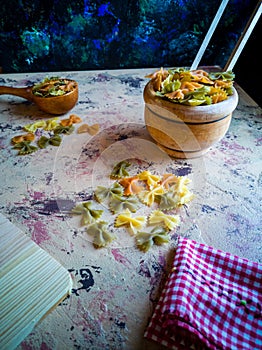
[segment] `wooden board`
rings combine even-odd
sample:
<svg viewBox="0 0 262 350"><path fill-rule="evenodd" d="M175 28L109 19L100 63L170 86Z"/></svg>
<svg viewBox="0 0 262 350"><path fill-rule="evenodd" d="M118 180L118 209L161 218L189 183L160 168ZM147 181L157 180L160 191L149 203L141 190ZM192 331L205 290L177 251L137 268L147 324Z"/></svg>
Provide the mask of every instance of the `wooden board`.
<svg viewBox="0 0 262 350"><path fill-rule="evenodd" d="M0 316L0 349L6 349L11 350L17 347L24 338L32 331L34 327L49 311L66 297L70 293L72 286L72 281L69 272L59 263L24 234L20 229L10 222L7 218L0 214Z"/></svg>

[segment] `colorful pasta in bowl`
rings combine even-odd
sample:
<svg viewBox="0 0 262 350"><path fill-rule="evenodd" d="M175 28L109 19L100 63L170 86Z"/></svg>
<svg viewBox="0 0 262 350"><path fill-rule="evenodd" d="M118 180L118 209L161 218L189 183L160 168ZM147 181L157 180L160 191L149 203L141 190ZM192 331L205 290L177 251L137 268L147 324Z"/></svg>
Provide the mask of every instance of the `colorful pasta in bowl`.
<svg viewBox="0 0 262 350"><path fill-rule="evenodd" d="M150 80L145 86L143 94L145 105L144 117L146 126L149 133L159 146L171 156L178 158L193 158L201 156L207 152L209 148L219 141L226 133L230 125L232 114L238 103L238 95L236 90L233 86L234 73L230 72L208 72L204 70L197 70L191 71L184 68L176 68L167 70L162 69L148 76Z"/></svg>

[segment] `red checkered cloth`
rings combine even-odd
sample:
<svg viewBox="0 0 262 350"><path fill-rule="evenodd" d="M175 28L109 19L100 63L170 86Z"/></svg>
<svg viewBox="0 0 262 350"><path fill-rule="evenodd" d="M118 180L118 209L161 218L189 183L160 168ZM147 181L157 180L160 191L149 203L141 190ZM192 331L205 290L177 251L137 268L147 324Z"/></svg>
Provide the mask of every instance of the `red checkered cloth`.
<svg viewBox="0 0 262 350"><path fill-rule="evenodd" d="M171 349L189 349L258 350L262 350L262 265L191 240L180 237L172 268L169 276L145 333L145 337Z"/></svg>

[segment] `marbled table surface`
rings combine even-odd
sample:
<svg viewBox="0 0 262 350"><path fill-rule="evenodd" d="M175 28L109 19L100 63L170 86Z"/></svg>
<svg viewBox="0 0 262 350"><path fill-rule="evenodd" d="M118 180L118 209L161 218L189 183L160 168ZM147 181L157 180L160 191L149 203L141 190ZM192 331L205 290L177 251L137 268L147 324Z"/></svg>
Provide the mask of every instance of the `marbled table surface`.
<svg viewBox="0 0 262 350"><path fill-rule="evenodd" d="M56 75L76 80L79 85L79 100L74 109L58 119L64 119L73 113L81 117L87 125L99 124L101 130L95 135L74 133L64 137L61 146L41 149L29 155L19 156L10 143L12 137L22 133L22 127L37 120L47 120L52 117L42 112L33 104L18 97L7 95L0 96L0 170L1 174L0 203L1 213L20 228L34 241L70 271L74 284L73 293L42 320L20 345L18 349L117 349L153 349L153 345L143 340L143 333L169 269L170 261L174 253L178 234L255 261L262 263L261 205L262 183L262 156L261 109L237 86L239 103L226 136L201 158L180 160L172 159L157 148L148 134L144 124L143 89L148 80L144 77L154 69L136 70L17 74L0 75L0 84L19 87L32 84L48 76ZM139 251L134 244L134 238L118 229L117 239L105 248L95 249L90 236L80 227L78 218L70 216L70 210L76 204L90 199L96 186L109 184L108 176L114 164L125 158L136 160L136 165L139 170L147 169L155 173L173 172L178 175L187 175L192 181L190 186L196 198L186 207L181 208L181 224L172 234L171 243L161 246L155 246L146 253ZM105 214L113 229L114 217L104 208Z"/></svg>

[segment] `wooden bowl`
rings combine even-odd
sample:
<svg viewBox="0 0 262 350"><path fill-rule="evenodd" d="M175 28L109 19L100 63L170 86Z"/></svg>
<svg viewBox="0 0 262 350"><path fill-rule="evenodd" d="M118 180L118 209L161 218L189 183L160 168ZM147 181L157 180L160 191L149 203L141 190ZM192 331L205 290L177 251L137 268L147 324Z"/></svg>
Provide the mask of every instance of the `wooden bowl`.
<svg viewBox="0 0 262 350"><path fill-rule="evenodd" d="M34 94L33 91L34 86L24 87L21 88L4 86L0 86L0 95L5 94L9 94L21 97L33 102L43 111L50 114L59 115L66 113L74 107L78 100L78 84L75 80L65 79L71 81L74 85L73 90L63 95L50 97L41 97Z"/></svg>
<svg viewBox="0 0 262 350"><path fill-rule="evenodd" d="M215 104L200 106L188 106L171 102L155 95L152 82L150 80L145 87L143 95L145 103L145 109L144 113L145 123L148 131L152 137L163 150L167 152L170 156L178 158L195 158L201 156L207 152L209 148L223 138L229 127L231 121L232 113L235 109L238 103L238 96L237 92L233 87L233 94L226 100Z"/></svg>

